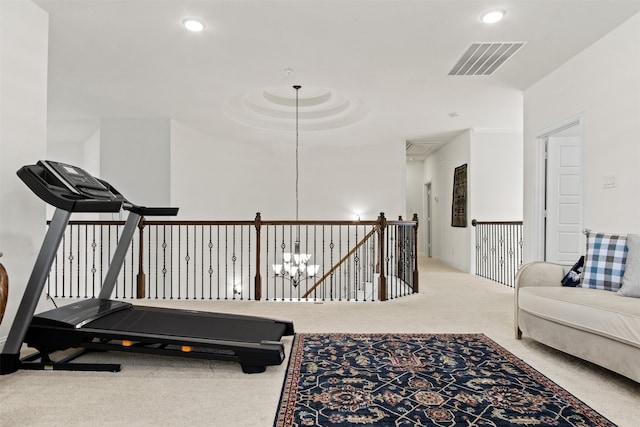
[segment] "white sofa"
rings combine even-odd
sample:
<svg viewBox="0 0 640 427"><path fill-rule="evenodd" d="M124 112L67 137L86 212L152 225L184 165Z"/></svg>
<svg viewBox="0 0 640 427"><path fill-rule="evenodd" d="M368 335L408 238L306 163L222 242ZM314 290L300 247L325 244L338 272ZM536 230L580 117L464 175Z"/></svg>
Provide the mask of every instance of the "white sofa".
<svg viewBox="0 0 640 427"><path fill-rule="evenodd" d="M520 340L523 335L549 346L609 369L634 380L640 383L640 298L626 297L611 291L578 287L563 287L561 281L566 272L561 265L543 262L533 262L523 266L516 275L515 294L515 328L516 338Z"/></svg>

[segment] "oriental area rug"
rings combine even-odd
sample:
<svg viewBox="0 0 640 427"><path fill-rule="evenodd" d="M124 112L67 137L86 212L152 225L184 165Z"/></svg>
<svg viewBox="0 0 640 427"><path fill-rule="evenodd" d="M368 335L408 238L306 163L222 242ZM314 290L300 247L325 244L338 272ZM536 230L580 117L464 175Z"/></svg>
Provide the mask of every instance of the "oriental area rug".
<svg viewBox="0 0 640 427"><path fill-rule="evenodd" d="M296 334L294 341L274 427L302 426L609 426L614 426L611 422L483 334Z"/></svg>

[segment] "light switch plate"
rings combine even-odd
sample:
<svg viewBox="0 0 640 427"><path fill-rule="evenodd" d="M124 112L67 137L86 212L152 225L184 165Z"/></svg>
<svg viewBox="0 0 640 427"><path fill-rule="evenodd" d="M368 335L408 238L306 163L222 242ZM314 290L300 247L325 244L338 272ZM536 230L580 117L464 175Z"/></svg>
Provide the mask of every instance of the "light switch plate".
<svg viewBox="0 0 640 427"><path fill-rule="evenodd" d="M603 188L606 189L614 188L617 186L616 181L616 175L604 175L603 178Z"/></svg>

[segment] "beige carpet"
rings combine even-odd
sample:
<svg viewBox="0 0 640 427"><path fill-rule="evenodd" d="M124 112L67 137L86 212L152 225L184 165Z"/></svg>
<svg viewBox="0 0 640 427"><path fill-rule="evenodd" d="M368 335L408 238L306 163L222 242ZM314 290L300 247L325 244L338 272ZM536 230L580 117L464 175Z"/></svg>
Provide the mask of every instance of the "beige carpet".
<svg viewBox="0 0 640 427"><path fill-rule="evenodd" d="M0 377L0 426L171 426L178 425L201 426L249 427L272 426L287 362L280 366L267 368L265 373L251 375L243 374L238 364L225 362L178 359L119 353L86 355L82 361L97 360L123 363L120 373L44 372L23 371ZM640 384L526 339L517 342L513 335L513 291L499 284L445 267L430 259L420 258L420 294L382 303L231 302L172 301L164 305L204 310L244 313L293 320L298 332L429 332L484 333L620 426L636 427L640 418ZM292 341L290 337L285 340L288 352ZM144 302L153 305L155 301Z"/></svg>

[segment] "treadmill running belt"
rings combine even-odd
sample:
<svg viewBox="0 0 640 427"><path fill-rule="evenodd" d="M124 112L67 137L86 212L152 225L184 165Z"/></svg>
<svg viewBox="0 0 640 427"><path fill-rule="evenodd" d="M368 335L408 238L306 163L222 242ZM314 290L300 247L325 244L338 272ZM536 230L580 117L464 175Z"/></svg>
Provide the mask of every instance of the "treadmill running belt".
<svg viewBox="0 0 640 427"><path fill-rule="evenodd" d="M247 342L278 341L282 338L285 330L285 325L275 321L247 316L227 315L219 313L193 312L185 310L155 308L151 307L133 306L132 309L119 311L86 324L85 328L95 329L116 330L125 332L155 334L169 336L174 336Z"/></svg>

